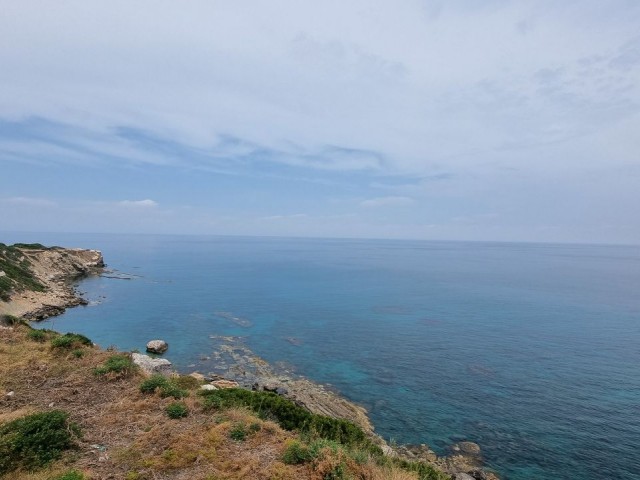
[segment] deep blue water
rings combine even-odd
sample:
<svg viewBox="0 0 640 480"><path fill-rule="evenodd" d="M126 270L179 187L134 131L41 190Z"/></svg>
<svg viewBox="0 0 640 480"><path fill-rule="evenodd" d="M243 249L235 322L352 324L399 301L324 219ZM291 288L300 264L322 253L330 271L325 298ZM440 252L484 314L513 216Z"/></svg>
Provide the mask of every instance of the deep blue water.
<svg viewBox="0 0 640 480"><path fill-rule="evenodd" d="M480 443L488 464L508 479L565 479L640 478L640 247L491 243L165 236L4 234L3 242L30 241L101 249L109 266L141 277L129 281L94 277L80 284L90 300L103 300L100 305L76 308L46 323L49 328L84 333L101 345L143 350L147 339L162 338L170 343L169 359L184 368L212 350L210 334L245 335L247 345L266 360L292 363L298 372L317 381L332 384L347 397L366 406L379 434L401 443L428 443L441 454L452 441L469 440ZM254 325L246 329L213 314L222 310L249 320ZM286 337L299 338L301 345L292 345Z"/></svg>

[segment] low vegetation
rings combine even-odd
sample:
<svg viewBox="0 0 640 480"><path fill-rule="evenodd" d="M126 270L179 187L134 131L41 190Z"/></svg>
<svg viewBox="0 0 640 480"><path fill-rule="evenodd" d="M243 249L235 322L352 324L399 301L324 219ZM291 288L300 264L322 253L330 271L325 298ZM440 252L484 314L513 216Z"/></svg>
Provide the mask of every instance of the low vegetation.
<svg viewBox="0 0 640 480"><path fill-rule="evenodd" d="M11 293L15 291L29 290L36 291L44 291L45 287L37 281L30 269L30 263L24 254L20 249L34 249L36 245L42 246L38 244L18 244L10 246L0 243L0 271L5 273L0 278L0 300L9 301Z"/></svg>
<svg viewBox="0 0 640 480"><path fill-rule="evenodd" d="M79 348L85 346L92 346L93 344L91 340L85 336L80 334L74 333L66 333L63 335L54 335L51 341L51 345L52 349L65 350L70 350ZM33 330L28 334L32 336L35 335L36 337L40 334L34 334Z"/></svg>
<svg viewBox="0 0 640 480"><path fill-rule="evenodd" d="M103 364L94 369L94 373L95 375L104 377L110 380L120 379L132 376L136 372L138 367L134 364L129 354L122 353L120 354L113 354L106 359Z"/></svg>
<svg viewBox="0 0 640 480"><path fill-rule="evenodd" d="M158 374L150 377L142 382L140 386L140 391L143 393L159 393L161 397L172 397L175 399L180 399L188 396L189 392L185 389L181 388L177 380L178 379L168 378L162 375Z"/></svg>
<svg viewBox="0 0 640 480"><path fill-rule="evenodd" d="M174 419L178 419L186 417L188 414L188 408L185 403L179 402L174 402L166 406L165 411L168 417Z"/></svg>
<svg viewBox="0 0 640 480"><path fill-rule="evenodd" d="M43 467L55 460L59 459L64 451L72 447L80 432L76 424L69 422L69 416L66 412L59 410L32 414L9 422L0 426L0 474L5 474L19 468L31 470Z"/></svg>
<svg viewBox="0 0 640 480"><path fill-rule="evenodd" d="M439 480L447 478L426 464L404 462L388 457L356 426L348 422L313 414L276 394L235 389L208 391L200 395L189 394L202 383L191 377L143 377L133 365L129 355L88 347L87 343L75 338L76 347L52 347L55 338L69 338L75 334L61 335L43 329L44 340L28 326L18 321L12 330L0 329L0 392L14 392L13 396L0 404L0 477L7 472L12 480L96 480L102 478L120 478L130 480L150 480L154 478L276 480ZM119 380L106 383L101 379ZM83 430L80 439L78 425Z"/></svg>

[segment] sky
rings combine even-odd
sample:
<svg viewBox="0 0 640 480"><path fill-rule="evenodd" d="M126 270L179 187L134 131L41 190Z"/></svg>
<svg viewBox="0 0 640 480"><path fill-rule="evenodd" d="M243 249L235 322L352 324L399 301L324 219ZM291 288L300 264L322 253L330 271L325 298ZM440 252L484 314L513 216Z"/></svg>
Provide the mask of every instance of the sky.
<svg viewBox="0 0 640 480"><path fill-rule="evenodd" d="M636 0L527 1L489 0L325 0L321 2L298 0L70 1L0 0L0 231L25 231L306 236L640 244L640 2Z"/></svg>

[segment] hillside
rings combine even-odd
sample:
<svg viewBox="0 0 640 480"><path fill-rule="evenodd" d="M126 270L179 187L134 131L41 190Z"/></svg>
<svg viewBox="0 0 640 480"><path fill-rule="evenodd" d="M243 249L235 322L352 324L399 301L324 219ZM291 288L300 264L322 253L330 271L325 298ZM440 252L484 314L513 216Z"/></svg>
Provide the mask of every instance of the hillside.
<svg viewBox="0 0 640 480"><path fill-rule="evenodd" d="M153 479L392 479L396 480L449 478L425 463L411 462L385 456L358 427L348 422L312 414L275 394L237 389L201 391L202 381L189 376L148 378L133 365L128 354L102 350L80 335L61 335L54 332L35 330L18 320L14 326L0 328L0 390L4 391L0 400L0 474L15 480L63 479L68 480L113 478L132 480ZM39 429L23 427L28 421L47 425Z"/></svg>
<svg viewBox="0 0 640 480"><path fill-rule="evenodd" d="M74 249L55 247L45 247L39 244L17 244L9 246L0 242L0 315L5 314L17 316L31 320L39 320L62 313L66 308L82 304L84 300L76 294L72 282L87 275L100 272L104 265L102 254L97 250Z"/></svg>

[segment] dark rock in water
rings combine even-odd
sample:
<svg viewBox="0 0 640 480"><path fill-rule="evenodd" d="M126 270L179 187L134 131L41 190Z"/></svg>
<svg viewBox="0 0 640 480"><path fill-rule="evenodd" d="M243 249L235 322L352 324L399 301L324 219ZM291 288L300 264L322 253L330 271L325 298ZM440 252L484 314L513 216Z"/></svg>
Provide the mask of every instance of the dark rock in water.
<svg viewBox="0 0 640 480"><path fill-rule="evenodd" d="M468 474L476 480L489 480L487 473L482 470L473 470L468 472Z"/></svg>
<svg viewBox="0 0 640 480"><path fill-rule="evenodd" d="M466 456L480 456L481 451L479 445L473 442L464 441L455 444L451 447L452 451L458 454Z"/></svg>
<svg viewBox="0 0 640 480"><path fill-rule="evenodd" d="M152 340L147 343L146 347L146 351L150 353L161 354L167 351L169 345L165 341L161 340Z"/></svg>
<svg viewBox="0 0 640 480"><path fill-rule="evenodd" d="M453 478L455 480L476 480L472 476L466 473L456 473Z"/></svg>

